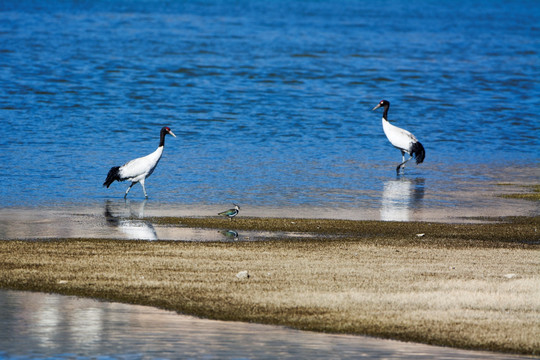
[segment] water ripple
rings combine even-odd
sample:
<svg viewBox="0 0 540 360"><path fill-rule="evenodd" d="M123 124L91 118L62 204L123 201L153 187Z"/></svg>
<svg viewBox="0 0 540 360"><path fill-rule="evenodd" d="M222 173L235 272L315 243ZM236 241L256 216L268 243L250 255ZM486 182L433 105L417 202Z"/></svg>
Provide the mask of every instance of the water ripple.
<svg viewBox="0 0 540 360"><path fill-rule="evenodd" d="M448 186L446 180L470 176L479 163L489 173L494 166L506 168L519 164L538 164L540 149L538 111L538 67L539 29L533 25L540 10L535 2L520 6L497 0L481 6L459 1L451 7L440 4L404 4L389 0L384 12L374 11L370 3L346 2L337 7L331 2L188 2L129 1L84 3L73 1L39 3L23 0L0 6L0 116L2 120L0 143L4 167L11 170L4 176L0 195L7 205L46 200L65 189L67 199L99 199L122 189L105 192L99 187L108 168L149 152L156 148L159 128L168 124L180 137L168 142L164 157L149 183L156 195L174 189L180 181L197 185L182 194L178 191L171 201L204 202L226 202L231 195L261 204L349 201L351 193L365 189L382 191L380 180L392 176L400 155L385 139L380 126L380 114L370 111L383 97L391 101L390 119L413 132L427 148L426 163L409 170L422 175L435 193ZM42 173L41 188L28 192L24 180ZM335 178L348 180L334 191ZM240 174L231 182L230 173ZM49 154L69 154L52 158ZM447 168L461 174L448 174Z"/></svg>

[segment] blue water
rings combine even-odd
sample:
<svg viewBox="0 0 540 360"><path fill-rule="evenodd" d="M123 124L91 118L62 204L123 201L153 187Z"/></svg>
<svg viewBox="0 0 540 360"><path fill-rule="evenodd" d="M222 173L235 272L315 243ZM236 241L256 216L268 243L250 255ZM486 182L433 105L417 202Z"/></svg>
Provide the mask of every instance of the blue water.
<svg viewBox="0 0 540 360"><path fill-rule="evenodd" d="M167 137L164 155L154 174L146 181L150 200L179 204L229 204L233 201L256 206L326 206L347 207L378 206L385 184L396 180L395 169L402 156L390 146L381 129L381 111L370 111L383 98L391 101L390 120L414 133L426 148L426 160L422 165L407 164L406 176L429 205L445 204L447 193L501 181L538 182L540 163L540 1L515 1L273 1L39 1L22 0L0 3L0 195L2 206L35 206L71 203L102 203L108 198L121 198L128 184L113 184L108 190L101 186L110 167L152 152L158 145L159 129L167 124L179 137ZM138 184L129 195L140 199L143 194Z"/></svg>

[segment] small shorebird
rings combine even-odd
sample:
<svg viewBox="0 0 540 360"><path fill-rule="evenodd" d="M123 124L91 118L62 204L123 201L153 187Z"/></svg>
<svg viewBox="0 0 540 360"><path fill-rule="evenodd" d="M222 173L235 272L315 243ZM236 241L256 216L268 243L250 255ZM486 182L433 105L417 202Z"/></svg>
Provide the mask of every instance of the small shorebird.
<svg viewBox="0 0 540 360"><path fill-rule="evenodd" d="M372 109L373 111L383 106L384 112L383 110L382 124L384 132L391 144L402 152L402 163L397 166L396 170L397 174L400 174L400 169L405 169L405 163L412 159L414 156L417 164L422 163L425 157L425 150L423 146L416 138L413 134L408 131L392 125L388 120L388 111L391 104L386 100L381 100L377 106ZM405 161L405 153L409 154L410 158Z"/></svg>
<svg viewBox="0 0 540 360"><path fill-rule="evenodd" d="M230 220L237 215L238 215L240 208L238 205L234 204L234 208L218 213L218 215L228 217Z"/></svg>
<svg viewBox="0 0 540 360"><path fill-rule="evenodd" d="M132 160L121 166L112 167L109 171L103 186L109 187L114 181L119 181L119 182L127 180L131 181L131 184L125 192L124 198L126 198L133 185L140 183L143 189L144 194L146 199L148 196L145 187L145 179L151 175L155 169L163 153L166 134L176 137L169 127L163 127L160 132L160 142L158 148L152 153L146 156Z"/></svg>

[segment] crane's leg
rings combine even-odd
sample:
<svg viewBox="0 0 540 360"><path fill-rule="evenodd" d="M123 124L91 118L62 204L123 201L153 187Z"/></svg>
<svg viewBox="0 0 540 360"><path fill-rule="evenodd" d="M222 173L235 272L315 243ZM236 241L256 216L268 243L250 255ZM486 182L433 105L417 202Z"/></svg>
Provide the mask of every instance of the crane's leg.
<svg viewBox="0 0 540 360"><path fill-rule="evenodd" d="M397 174L399 175L400 173L400 168L402 171L403 174L404 172L405 164L414 157L412 155L408 158L410 159L405 160L405 153L406 152L402 151L402 163L398 165L398 167L396 169Z"/></svg>
<svg viewBox="0 0 540 360"><path fill-rule="evenodd" d="M145 179L142 179L140 182L140 183L142 186L145 198L147 199L148 197L145 187Z"/></svg>
<svg viewBox="0 0 540 360"><path fill-rule="evenodd" d="M124 197L125 200L127 196L132 187L135 185L135 181L134 183L133 181L126 191Z"/></svg>
<svg viewBox="0 0 540 360"><path fill-rule="evenodd" d="M402 157L402 162L397 166L396 171L397 175L401 174L400 173L400 169L403 167L404 169L404 164L406 163L405 156L404 157L405 153L404 151L401 151Z"/></svg>

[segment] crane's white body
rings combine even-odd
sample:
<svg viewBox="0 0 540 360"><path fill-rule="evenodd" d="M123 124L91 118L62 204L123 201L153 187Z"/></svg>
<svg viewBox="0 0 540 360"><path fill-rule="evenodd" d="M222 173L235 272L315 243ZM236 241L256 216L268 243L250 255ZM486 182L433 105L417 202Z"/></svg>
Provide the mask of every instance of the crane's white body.
<svg viewBox="0 0 540 360"><path fill-rule="evenodd" d="M132 160L120 167L119 172L120 176L125 179L135 183L145 179L151 175L155 169L160 160L162 156L164 147L160 146L152 153L146 156Z"/></svg>
<svg viewBox="0 0 540 360"><path fill-rule="evenodd" d="M125 196L128 194L132 186L137 183L140 183L143 189L144 195L147 199L147 193L145 187L145 179L147 178L152 174L160 160L163 153L164 146L159 146L154 152L146 156L132 160L120 167L119 174L122 178L132 182L126 191Z"/></svg>
<svg viewBox="0 0 540 360"><path fill-rule="evenodd" d="M383 116L382 120L382 124L383 130L386 136L392 145L402 151L407 152L410 156L412 148L412 144L418 141L413 134L406 130L393 125L387 120Z"/></svg>

